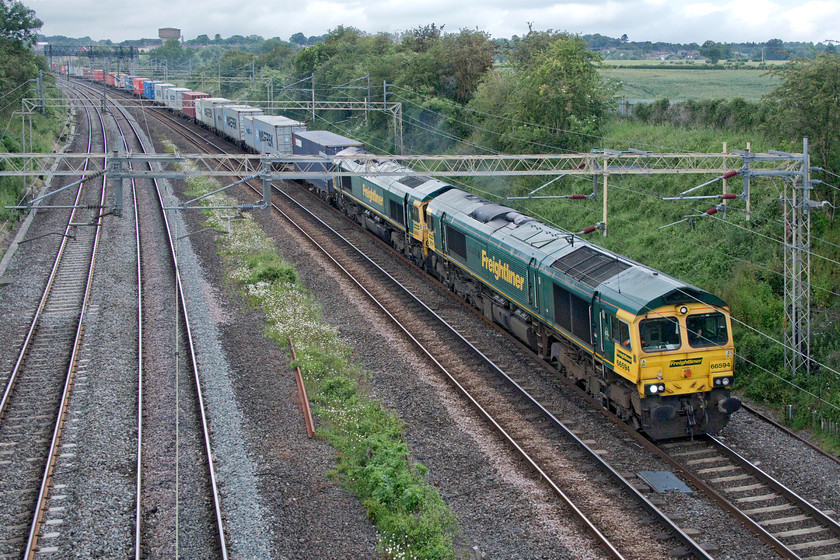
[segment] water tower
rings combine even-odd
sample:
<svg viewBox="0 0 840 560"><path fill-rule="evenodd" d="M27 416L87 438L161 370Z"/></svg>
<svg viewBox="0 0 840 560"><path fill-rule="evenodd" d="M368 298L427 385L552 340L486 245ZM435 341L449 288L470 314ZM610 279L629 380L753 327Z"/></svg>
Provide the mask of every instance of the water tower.
<svg viewBox="0 0 840 560"><path fill-rule="evenodd" d="M173 39L180 40L181 36L181 30L176 28L159 28L159 37L164 43L168 40Z"/></svg>

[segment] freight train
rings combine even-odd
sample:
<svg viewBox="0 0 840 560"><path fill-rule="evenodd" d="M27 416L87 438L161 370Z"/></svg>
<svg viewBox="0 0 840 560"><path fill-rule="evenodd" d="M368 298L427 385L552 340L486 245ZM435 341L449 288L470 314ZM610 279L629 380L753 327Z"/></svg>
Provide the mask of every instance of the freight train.
<svg viewBox="0 0 840 560"><path fill-rule="evenodd" d="M356 172L370 170L367 176L338 176L334 179L310 181L313 191L431 274L486 317L501 326L635 428L656 440L719 432L741 405L731 394L735 357L729 308L717 296L590 243L575 234L542 223L511 208L490 201L433 178L419 176L393 162L372 163L355 155L367 155L362 143L330 132L307 130L305 123L279 116L263 115L261 110L150 79L74 67L72 75L109 84L161 104L253 152L280 156L291 154L342 156L324 164L324 170Z"/></svg>

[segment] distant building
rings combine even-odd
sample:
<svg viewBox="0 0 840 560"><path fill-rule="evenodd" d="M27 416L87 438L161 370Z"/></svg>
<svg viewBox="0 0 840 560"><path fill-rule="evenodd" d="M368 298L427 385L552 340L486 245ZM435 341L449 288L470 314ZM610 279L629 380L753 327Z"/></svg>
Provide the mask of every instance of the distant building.
<svg viewBox="0 0 840 560"><path fill-rule="evenodd" d="M159 28L159 38L165 42L166 40L173 39L180 40L181 36L181 30L177 28Z"/></svg>

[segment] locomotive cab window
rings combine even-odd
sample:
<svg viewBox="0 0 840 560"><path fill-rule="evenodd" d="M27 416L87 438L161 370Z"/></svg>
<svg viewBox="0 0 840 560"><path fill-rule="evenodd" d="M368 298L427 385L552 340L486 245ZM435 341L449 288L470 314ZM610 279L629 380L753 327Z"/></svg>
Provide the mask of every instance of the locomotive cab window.
<svg viewBox="0 0 840 560"><path fill-rule="evenodd" d="M611 323L611 337L613 341L629 351L632 347L630 336L630 328L628 324L614 316L610 315Z"/></svg>
<svg viewBox="0 0 840 560"><path fill-rule="evenodd" d="M680 330L680 325L676 318L658 318L643 320L640 324L641 347L644 352L654 352L679 349L681 347Z"/></svg>
<svg viewBox="0 0 840 560"><path fill-rule="evenodd" d="M696 315L692 315L686 318L686 325L688 333L688 342L691 347L698 348L722 345L727 343L729 338L725 315L716 311L715 313Z"/></svg>
<svg viewBox="0 0 840 560"><path fill-rule="evenodd" d="M351 191L352 189L352 177L350 176L342 176L341 179L341 186L344 190Z"/></svg>

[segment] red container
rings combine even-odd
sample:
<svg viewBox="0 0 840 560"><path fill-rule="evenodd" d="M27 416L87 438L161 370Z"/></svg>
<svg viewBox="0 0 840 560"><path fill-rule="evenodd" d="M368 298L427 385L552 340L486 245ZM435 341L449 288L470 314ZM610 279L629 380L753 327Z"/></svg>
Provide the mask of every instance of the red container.
<svg viewBox="0 0 840 560"><path fill-rule="evenodd" d="M148 80L148 78L140 77L136 77L132 79L133 90L134 94L142 97L144 93L144 89L143 82Z"/></svg>
<svg viewBox="0 0 840 560"><path fill-rule="evenodd" d="M193 91L186 91L182 93L183 105L182 113L186 116L193 118L196 118L195 100L198 99L210 97L209 94Z"/></svg>
<svg viewBox="0 0 840 560"><path fill-rule="evenodd" d="M115 86L116 80L116 74L114 73L107 73L105 76L105 80L106 84L111 86Z"/></svg>
<svg viewBox="0 0 840 560"><path fill-rule="evenodd" d="M104 81L104 71L102 70L98 70L94 69L93 72L93 77L94 81L98 81L100 82Z"/></svg>

